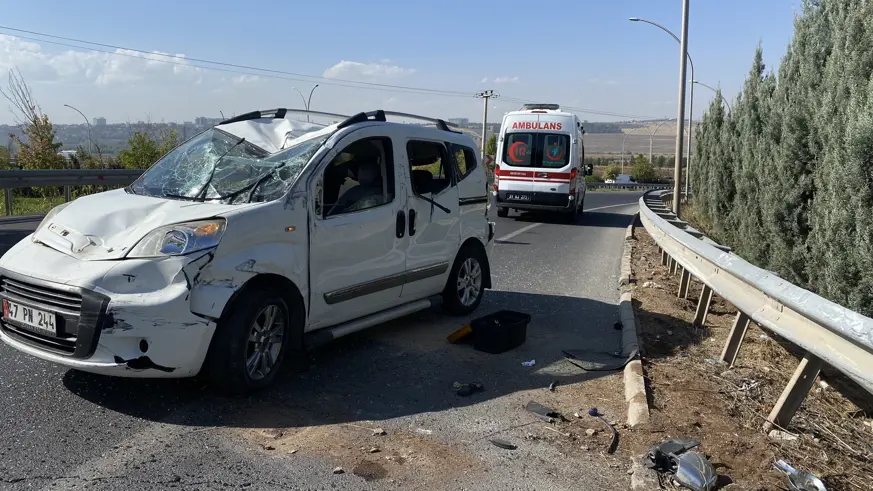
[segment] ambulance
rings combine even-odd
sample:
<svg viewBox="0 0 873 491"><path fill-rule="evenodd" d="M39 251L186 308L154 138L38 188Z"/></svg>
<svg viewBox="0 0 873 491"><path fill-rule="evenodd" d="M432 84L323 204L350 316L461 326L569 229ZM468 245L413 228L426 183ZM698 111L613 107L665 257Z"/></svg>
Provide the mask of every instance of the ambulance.
<svg viewBox="0 0 873 491"><path fill-rule="evenodd" d="M586 192L585 175L591 175L593 168L584 166L584 129L577 114L562 111L558 104L525 104L520 110L509 112L504 115L498 140L493 190L494 204L498 207L498 217L508 217L510 211L540 211L561 213L568 221L573 222L582 211Z"/></svg>

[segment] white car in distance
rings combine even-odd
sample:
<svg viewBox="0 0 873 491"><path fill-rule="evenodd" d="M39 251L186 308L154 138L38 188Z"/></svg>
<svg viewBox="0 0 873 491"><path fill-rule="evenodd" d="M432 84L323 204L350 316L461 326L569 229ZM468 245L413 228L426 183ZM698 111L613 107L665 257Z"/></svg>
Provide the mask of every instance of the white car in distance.
<svg viewBox="0 0 873 491"><path fill-rule="evenodd" d="M0 257L0 296L3 306L0 339L19 351L80 370L127 377L188 377L203 373L223 391L239 394L266 387L274 381L281 365L298 362L307 348L439 304L452 314L466 315L477 309L491 283L489 253L494 244L495 226L489 219L486 174L471 137L454 131L442 120L380 110L348 117L311 112L344 120L327 126L287 120L297 109L247 112L196 135L165 155L127 188L85 196L52 209L35 231ZM424 120L433 126L388 122L387 115Z"/></svg>

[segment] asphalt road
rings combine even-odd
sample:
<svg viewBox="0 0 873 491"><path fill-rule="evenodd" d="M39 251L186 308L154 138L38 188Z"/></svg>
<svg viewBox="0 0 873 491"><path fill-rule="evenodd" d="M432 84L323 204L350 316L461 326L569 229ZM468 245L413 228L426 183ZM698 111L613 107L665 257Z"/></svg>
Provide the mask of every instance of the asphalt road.
<svg viewBox="0 0 873 491"><path fill-rule="evenodd" d="M566 366L559 351L568 348L620 350L619 333L611 327L617 316L617 284L624 231L636 209L640 193L591 192L585 202L586 211L573 226L545 216L517 215L498 220L498 244L491 259L495 283L476 315L507 308L532 314L525 345L502 355L486 355L463 345L448 345L444 337L466 322L435 311L424 312L346 337L314 353L308 370L285 376L274 389L247 399L230 400L217 397L196 381L147 381L107 378L80 373L34 359L0 344L0 490L122 489L128 491L152 489L575 489L627 489L628 478L623 469L602 469L592 462L570 460L558 448L533 440L508 453L487 442L492 435L523 443L531 416L520 409L534 391L541 391L554 379L565 385L587 379ZM0 225L0 253L29 232L35 224ZM467 398L457 397L452 382L481 382L487 390ZM384 428L387 436L373 436L370 428ZM532 368L521 366L526 360L537 360ZM332 474L336 466L343 466L345 474Z"/></svg>

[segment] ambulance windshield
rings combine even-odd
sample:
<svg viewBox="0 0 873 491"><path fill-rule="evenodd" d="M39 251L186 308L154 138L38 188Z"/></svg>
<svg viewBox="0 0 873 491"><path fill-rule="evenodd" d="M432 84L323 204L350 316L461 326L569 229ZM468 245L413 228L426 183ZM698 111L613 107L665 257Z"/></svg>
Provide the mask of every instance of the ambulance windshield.
<svg viewBox="0 0 873 491"><path fill-rule="evenodd" d="M503 163L515 167L556 168L564 167L569 164L570 136L566 134L536 133L514 133L506 133L504 149Z"/></svg>

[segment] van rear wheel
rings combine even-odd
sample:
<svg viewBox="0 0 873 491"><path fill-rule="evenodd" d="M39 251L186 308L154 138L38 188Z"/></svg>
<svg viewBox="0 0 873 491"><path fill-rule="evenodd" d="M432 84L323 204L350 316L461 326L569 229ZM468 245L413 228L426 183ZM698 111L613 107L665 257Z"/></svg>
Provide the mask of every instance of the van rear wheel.
<svg viewBox="0 0 873 491"><path fill-rule="evenodd" d="M443 293L443 308L451 314L461 316L469 314L477 309L482 300L485 288L486 258L478 248L466 246L459 251L452 268Z"/></svg>

